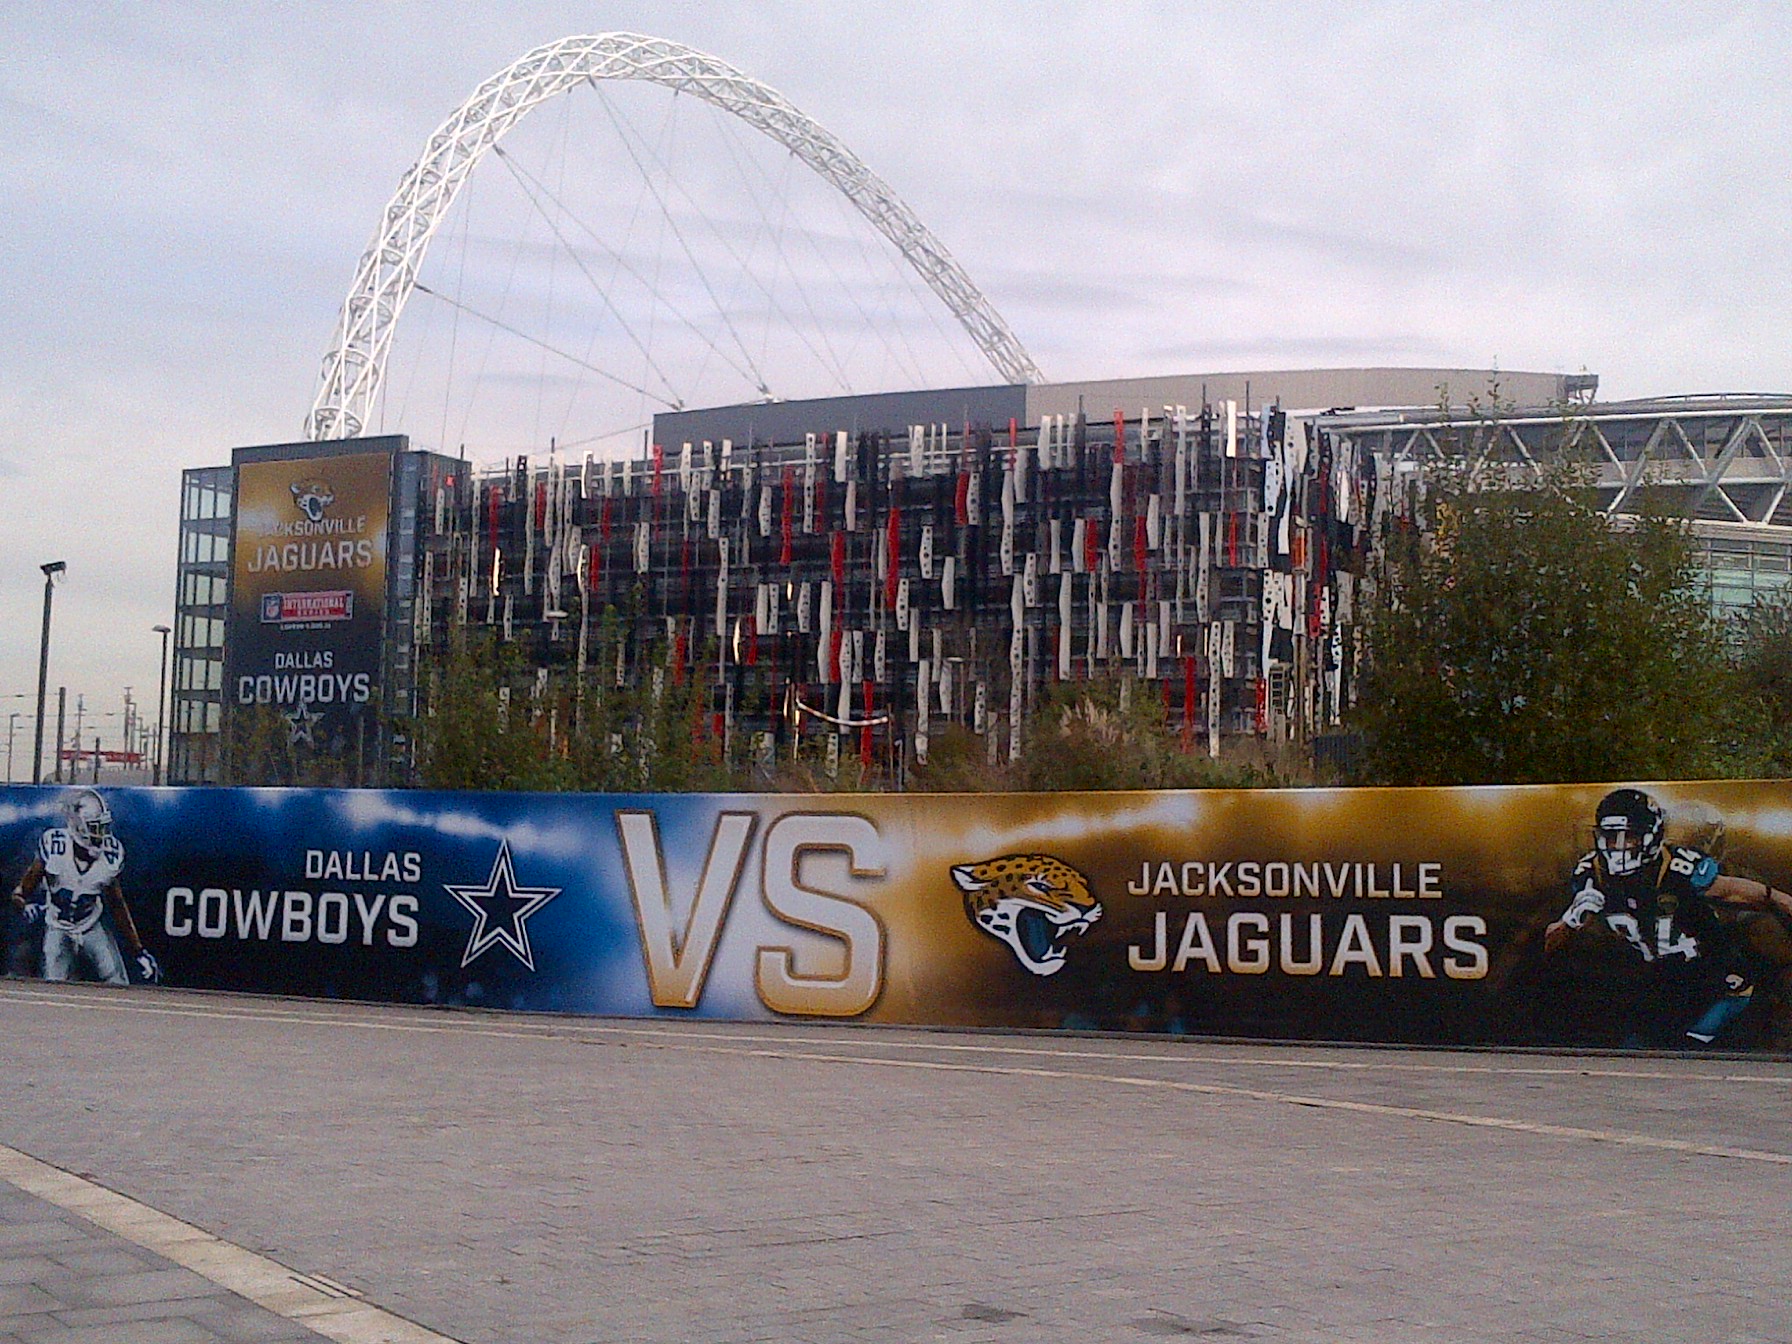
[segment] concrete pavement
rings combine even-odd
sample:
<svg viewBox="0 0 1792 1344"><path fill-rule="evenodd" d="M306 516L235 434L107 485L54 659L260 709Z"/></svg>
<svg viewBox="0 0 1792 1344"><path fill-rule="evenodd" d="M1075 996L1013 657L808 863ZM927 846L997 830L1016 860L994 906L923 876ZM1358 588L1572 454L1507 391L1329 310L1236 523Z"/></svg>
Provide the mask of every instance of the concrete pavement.
<svg viewBox="0 0 1792 1344"><path fill-rule="evenodd" d="M1295 1340L1792 1340L1792 1063L1768 1060L1602 1058L1218 1045L1153 1038L1084 1038L500 1016L11 982L0 986L0 1039L7 1067L0 1144L90 1179L243 1250L465 1344L586 1344L616 1340L1138 1340L1182 1336ZM4 1242L6 1219L43 1223L42 1210L0 1201L0 1267L29 1288L50 1271ZM0 1311L0 1338L36 1339Z"/></svg>
<svg viewBox="0 0 1792 1344"><path fill-rule="evenodd" d="M141 1344L216 1344L220 1341L266 1344L316 1344L322 1337L74 1214L8 1185L0 1185L0 1341L15 1344L97 1344L128 1340Z"/></svg>

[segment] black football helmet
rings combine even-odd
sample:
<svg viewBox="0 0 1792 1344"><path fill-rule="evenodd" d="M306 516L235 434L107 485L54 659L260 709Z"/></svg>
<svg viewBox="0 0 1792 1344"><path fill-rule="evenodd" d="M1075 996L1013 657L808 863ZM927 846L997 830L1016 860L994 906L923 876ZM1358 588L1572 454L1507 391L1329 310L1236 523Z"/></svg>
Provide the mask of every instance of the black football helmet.
<svg viewBox="0 0 1792 1344"><path fill-rule="evenodd" d="M1633 873L1656 861L1660 856L1665 834L1665 814L1659 804L1645 792L1634 788L1621 788L1611 792L1600 801L1596 811L1595 846L1607 870L1617 877Z"/></svg>

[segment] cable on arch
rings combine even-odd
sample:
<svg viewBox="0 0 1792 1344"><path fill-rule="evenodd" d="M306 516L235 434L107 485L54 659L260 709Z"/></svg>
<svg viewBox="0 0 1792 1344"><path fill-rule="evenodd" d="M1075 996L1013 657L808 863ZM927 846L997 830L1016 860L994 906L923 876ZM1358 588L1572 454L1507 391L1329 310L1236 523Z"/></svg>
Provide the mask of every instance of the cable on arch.
<svg viewBox="0 0 1792 1344"><path fill-rule="evenodd" d="M623 32L565 38L539 47L487 80L432 133L421 156L405 174L359 264L323 362L320 385L306 428L312 440L361 434L380 388L395 326L415 286L426 248L474 167L530 109L586 80L635 79L689 93L739 118L788 149L837 190L898 249L917 274L947 306L999 374L1012 383L1039 382L1041 373L1018 339L940 242L886 184L834 136L772 89L727 63L675 41Z"/></svg>

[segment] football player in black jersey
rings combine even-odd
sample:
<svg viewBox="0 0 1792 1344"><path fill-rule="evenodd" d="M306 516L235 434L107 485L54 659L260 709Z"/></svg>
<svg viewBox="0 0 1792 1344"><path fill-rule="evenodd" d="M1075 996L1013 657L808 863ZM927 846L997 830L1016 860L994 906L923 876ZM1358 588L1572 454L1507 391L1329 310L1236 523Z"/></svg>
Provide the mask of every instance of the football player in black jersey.
<svg viewBox="0 0 1792 1344"><path fill-rule="evenodd" d="M1756 963L1734 923L1741 912L1773 912L1792 920L1792 896L1763 882L1721 873L1717 859L1696 848L1664 843L1666 826L1662 808L1649 794L1634 788L1619 788L1600 801L1595 817L1595 848L1578 861L1570 885L1571 904L1545 931L1545 952L1557 952L1594 919L1629 946L1654 1021L1631 1033L1632 1044L1659 1038L1689 1046L1711 1045L1746 1009L1756 988Z"/></svg>

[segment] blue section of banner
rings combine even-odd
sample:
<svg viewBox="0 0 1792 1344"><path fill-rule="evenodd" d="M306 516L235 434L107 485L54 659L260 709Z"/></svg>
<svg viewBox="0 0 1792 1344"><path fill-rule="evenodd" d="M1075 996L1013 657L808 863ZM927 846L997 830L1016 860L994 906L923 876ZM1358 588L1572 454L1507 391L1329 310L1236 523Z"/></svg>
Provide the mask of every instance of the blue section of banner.
<svg viewBox="0 0 1792 1344"><path fill-rule="evenodd" d="M700 861L717 806L714 798L541 796L394 791L134 789L103 791L125 858L120 883L135 924L170 985L529 1010L631 1015L653 1013L614 818L616 810L651 803L672 868L691 847ZM66 788L10 788L0 794L0 878L10 892L29 868L44 831L65 825ZM33 973L21 960L36 950L22 920L10 911L13 969ZM722 994L698 1011L739 1017L742 1003Z"/></svg>

